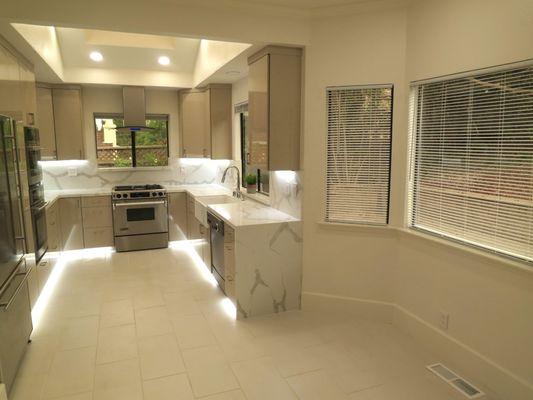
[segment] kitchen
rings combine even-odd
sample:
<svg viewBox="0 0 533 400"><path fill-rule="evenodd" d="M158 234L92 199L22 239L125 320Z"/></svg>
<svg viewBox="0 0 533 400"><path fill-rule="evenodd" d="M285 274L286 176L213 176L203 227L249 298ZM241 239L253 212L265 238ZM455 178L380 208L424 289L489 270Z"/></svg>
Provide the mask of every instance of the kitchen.
<svg viewBox="0 0 533 400"><path fill-rule="evenodd" d="M57 0L50 6L23 0L24 8L9 0L0 15L0 111L2 131L2 269L0 273L0 399L182 399L469 398L527 398L532 392L527 360L533 350L526 336L533 326L526 310L531 303L530 229L531 214L529 152L530 109L511 106L530 103L532 45L523 38L531 34L531 6L516 0L508 7L496 0L478 16L480 0L458 1L306 1L201 2L156 0L157 6L97 1L79 7ZM491 31L481 21L496 21L504 8L508 16L505 33ZM500 133L514 132L523 145L519 158L514 156L514 136ZM453 20L450 36L442 36Z"/></svg>

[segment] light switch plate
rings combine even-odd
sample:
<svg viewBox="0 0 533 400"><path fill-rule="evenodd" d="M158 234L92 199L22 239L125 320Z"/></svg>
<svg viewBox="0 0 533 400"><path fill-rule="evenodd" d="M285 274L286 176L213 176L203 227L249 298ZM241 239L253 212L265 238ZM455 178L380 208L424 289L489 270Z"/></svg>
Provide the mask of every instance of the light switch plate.
<svg viewBox="0 0 533 400"><path fill-rule="evenodd" d="M78 175L77 168L75 167L69 167L68 170L68 176L70 177L74 177Z"/></svg>

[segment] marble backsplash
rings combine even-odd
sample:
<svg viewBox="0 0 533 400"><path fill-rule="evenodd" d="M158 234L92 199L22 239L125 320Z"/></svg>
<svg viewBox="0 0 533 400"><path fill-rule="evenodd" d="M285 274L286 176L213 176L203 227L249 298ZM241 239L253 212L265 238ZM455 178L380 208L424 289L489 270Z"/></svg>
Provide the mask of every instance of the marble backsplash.
<svg viewBox="0 0 533 400"><path fill-rule="evenodd" d="M236 162L227 160L189 159L181 159L175 158L170 160L170 166L159 169L118 170L98 169L94 161L52 161L42 162L43 172L43 182L46 190L71 189L110 188L119 184L130 184L157 183L168 186L190 184L221 184L222 175L226 167ZM302 179L301 172L285 171L273 171L270 178L270 194L269 198L271 206L296 218L301 218L302 186ZM230 189L234 188L236 183L234 174L230 174L224 185Z"/></svg>

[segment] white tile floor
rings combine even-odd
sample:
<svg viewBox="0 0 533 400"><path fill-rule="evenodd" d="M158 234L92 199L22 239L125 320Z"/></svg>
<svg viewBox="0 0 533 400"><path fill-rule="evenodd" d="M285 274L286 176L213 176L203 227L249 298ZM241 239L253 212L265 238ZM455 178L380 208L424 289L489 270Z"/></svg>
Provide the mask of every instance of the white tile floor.
<svg viewBox="0 0 533 400"><path fill-rule="evenodd" d="M80 251L67 262L64 256L56 270L57 284L44 308L13 390L11 400L61 399L66 400L162 400L173 399L238 400L328 399L373 400L383 399L406 400L424 399L439 400L464 399L461 395L425 370L425 364L437 361L390 325L340 316L305 312L293 312L236 322L228 313L227 303L219 290L212 285L187 246L179 245L169 249L127 253L100 252L96 256Z"/></svg>

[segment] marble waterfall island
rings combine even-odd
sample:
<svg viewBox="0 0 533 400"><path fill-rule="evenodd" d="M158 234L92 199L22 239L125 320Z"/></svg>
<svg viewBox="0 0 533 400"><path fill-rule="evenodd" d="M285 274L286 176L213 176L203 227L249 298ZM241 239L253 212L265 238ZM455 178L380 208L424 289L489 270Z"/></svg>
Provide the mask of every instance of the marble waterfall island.
<svg viewBox="0 0 533 400"><path fill-rule="evenodd" d="M300 221L282 212L251 201L210 206L209 210L222 218L234 233L233 249L235 253L226 258L226 268L233 277L233 288L225 291L237 307L237 317L241 319L255 316L282 312L301 308L302 256L302 225ZM225 242L226 249L231 247L231 243Z"/></svg>

